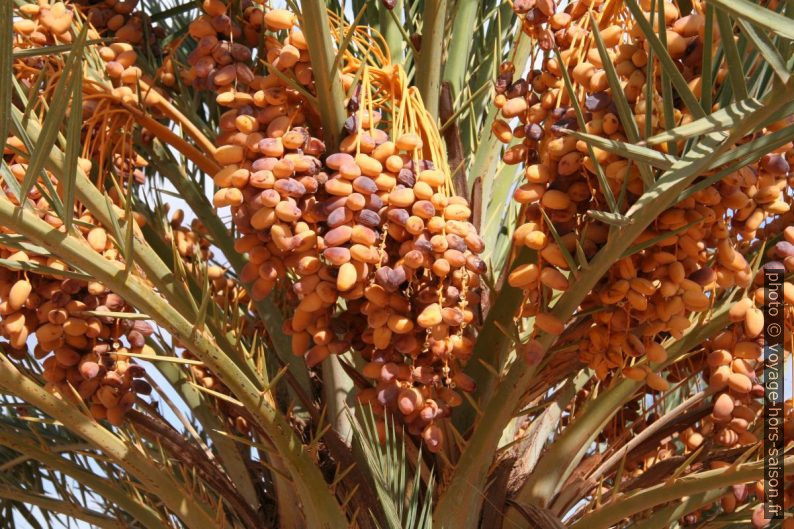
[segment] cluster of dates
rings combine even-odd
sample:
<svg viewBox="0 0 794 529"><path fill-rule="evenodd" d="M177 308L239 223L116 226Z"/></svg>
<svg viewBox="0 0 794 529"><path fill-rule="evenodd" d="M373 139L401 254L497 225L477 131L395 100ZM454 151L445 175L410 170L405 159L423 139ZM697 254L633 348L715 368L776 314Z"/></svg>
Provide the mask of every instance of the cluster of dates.
<svg viewBox="0 0 794 529"><path fill-rule="evenodd" d="M48 390L68 400L83 399L94 418L120 425L139 395L148 395L153 388L144 379L144 368L134 362L134 356L154 354L144 341L154 330L148 322L123 316L134 311L123 299L98 282L75 273L57 258L14 246L0 246L0 257L19 266L0 267L0 345L11 358L22 359L30 353L41 362L41 375ZM120 34L119 41L99 49L99 54L108 64L108 76L119 78L118 87L125 86L128 94L141 76L134 64L136 57L130 42L141 42L131 36L131 26L141 27L134 12L135 2L84 2L80 4L43 1L20 6L13 27L13 46L17 51L73 42L77 32L74 28L80 16L87 16L97 27L89 30L89 38L99 38L99 32ZM116 243L105 228L78 201L74 206L75 226L85 240L86 250L95 252L105 259L124 262ZM55 54L22 55L14 58L14 75L23 87L33 89L41 69L56 71L63 67L63 59ZM99 163L98 178L102 178L103 168L112 167L126 182L141 183L146 162L134 152L111 149ZM118 125L115 131L104 121L91 121L94 114L102 112L103 101L89 84L84 84L83 116L85 120L83 134L85 139L113 134L116 142L120 136ZM19 137L9 136L2 154L12 176L20 183L24 181L29 162L26 144ZM23 198L31 202L37 215L56 229L64 230L63 221L37 185ZM90 176L95 165L90 159L78 158L79 170ZM20 203L15 191L4 181L1 190L11 202ZM48 180L60 190L59 178L47 170ZM114 206L115 214L124 218L124 210ZM133 221L140 226L144 220L134 215ZM98 10L103 10L101 25Z"/></svg>
<svg viewBox="0 0 794 529"><path fill-rule="evenodd" d="M624 186L629 204L645 191L639 166L613 153L592 147L567 132L580 128L561 70L565 67L580 98L586 133L625 143L629 135L621 122L601 56L592 39L588 6L598 7L599 2L572 2L560 10L539 1L513 6L525 18L524 31L553 43L560 51L559 56L550 54L524 78L516 78L512 64L505 63L496 84L496 103L501 115L494 123L492 133L504 143L515 143L503 153L505 164L524 164L525 182L517 188L513 197L524 206L522 224L514 231L515 244L537 251L537 260L519 267L510 277L510 284L526 290L525 316L536 316L536 329L560 333L563 327L538 310L543 291L565 291L570 287L569 257L580 251L589 259L607 240L610 226L585 214L590 210L605 210L608 201L597 183L596 164L601 166L613 196L620 196ZM658 338L683 336L697 313L709 312L718 294L735 286L750 288L753 277L744 254L765 224L781 217L791 219L785 191L791 185L790 164L794 150L788 143L757 161L691 194L663 213L635 244L651 243L644 249L618 261L583 303L582 308L606 307L592 316L593 324L580 348L580 359L592 367L602 380L617 369L630 378L645 380L652 389L665 390L669 383L644 364L635 365L635 359L647 358L653 365L665 362L667 355ZM650 87L655 101L650 123L646 123L646 78L649 47L638 26L600 18L600 34L634 116L636 128L642 138L665 130L657 84ZM670 54L693 89L699 90L704 20L702 12L681 13L673 3L665 2L666 38ZM743 314L753 337L760 333L761 312L756 299ZM693 120L686 107L680 104L673 115L676 124ZM771 123L764 132L771 133L788 123ZM552 223L560 242L553 238L547 222ZM669 144L661 142L656 148L666 152ZM641 8L648 11L651 3L641 1Z"/></svg>
<svg viewBox="0 0 794 529"><path fill-rule="evenodd" d="M387 411L401 414L412 433L421 434L433 451L441 448L443 436L437 422L463 401L454 388L471 391L474 383L460 371L472 348L471 331L484 264L478 256L484 245L469 220L471 212L465 199L448 194L446 173L430 158L423 129L405 130L394 138L380 125L383 111L351 98L347 132L336 152L327 153L312 105L288 79L314 93L306 41L292 12L249 4L233 19L222 2L204 2L205 13L191 24L189 32L198 41L182 80L216 93L216 102L224 108L214 159L223 167L214 177L218 190L213 198L215 207L230 206L237 233L236 249L249 257L240 280L250 284L253 300L265 298L279 283L286 289L293 308L283 330L292 337L293 354L304 356L309 367L353 348L367 361L363 374L376 383L360 392L360 401L371 403L381 416ZM252 69L250 41L256 43L265 29L280 37L265 36L266 71L259 74Z"/></svg>
<svg viewBox="0 0 794 529"><path fill-rule="evenodd" d="M714 394L711 414L676 435L690 452L709 441L730 448L757 443L763 388L758 381L763 368L763 274L755 271L745 256L757 250L763 241L777 240L762 256L762 266L794 271L794 232L791 199L794 146L791 141L713 183L705 182L661 214L634 243L643 249L617 261L579 307L593 311L578 356L601 380L617 375L644 382L653 391L667 391L671 383L657 371L668 364L667 339L680 339L700 318L707 318L721 296L738 286L739 298L731 305L728 328L697 348L688 366L673 363L666 375L677 383L701 376ZM611 237L609 224L588 212L609 210L608 194L624 198L629 207L646 190L639 164L591 145L569 133L573 130L610 140L632 143L629 138L647 139L674 126L694 121L684 102L676 99L671 124L665 121L659 80L648 78L649 45L637 23L618 21L614 2L578 1L558 5L552 0L528 0L512 4L523 21L523 31L536 39L547 54L525 77L518 77L511 62L502 65L495 86L498 115L490 132L505 145L503 162L523 165L524 179L513 198L522 205L521 223L514 232L515 245L533 250L534 260L513 270L508 283L526 292L522 316L534 317L535 332L563 333L565 326L543 311L541 301L570 288L575 278L570 259L591 258ZM664 22L652 19L650 0L637 3L647 19L664 29L668 52L697 98L701 91L701 62L704 46L719 46L719 34L715 28L712 42L705 42L705 16L699 4L689 13L681 12L676 3L664 1ZM602 40L634 122L624 124L591 24L590 12L594 13ZM723 497L722 508L731 513L754 486L756 498L763 498L763 485L752 484ZM638 416L638 410L626 409L603 434L616 439ZM645 468L676 452L669 438L648 454ZM684 140L652 142L649 146L665 153L682 152ZM792 313L786 310L785 339L787 355L791 345ZM784 282L784 304L794 304L794 284ZM792 122L783 120L769 124L761 133L771 134ZM723 65L715 79L718 88L728 72ZM599 167L610 189L606 191L598 181ZM753 513L754 526L763 527L762 514ZM573 86L574 95L565 86L565 71ZM583 125L579 120L575 105L582 109ZM701 176L705 181L715 169Z"/></svg>

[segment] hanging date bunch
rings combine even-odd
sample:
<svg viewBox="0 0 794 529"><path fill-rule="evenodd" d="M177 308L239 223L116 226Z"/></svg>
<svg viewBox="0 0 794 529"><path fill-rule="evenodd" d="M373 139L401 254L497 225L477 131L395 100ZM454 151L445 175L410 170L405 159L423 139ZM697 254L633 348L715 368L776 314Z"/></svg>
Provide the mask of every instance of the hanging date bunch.
<svg viewBox="0 0 794 529"><path fill-rule="evenodd" d="M145 370L134 362L133 356L152 354L144 341L154 330L146 321L126 318L134 312L123 299L89 276L72 270L62 261L53 256L39 254L28 248L0 243L0 258L9 263L0 269L0 334L5 340L3 350L13 358L21 359L31 355L40 362L46 389L70 401L80 398L87 403L94 418L107 420L118 426L139 395L148 395L151 391L149 384L142 378ZM85 243L87 252L96 252L97 258L118 261L123 260L112 236L87 212L75 213L75 219ZM20 138L10 136L3 154L13 176L21 182L28 166L27 152ZM63 221L37 187L24 198L33 203L39 216L56 229L64 229ZM5 196L16 202L14 190L5 185L1 188ZM14 235L10 229L4 228L0 231L5 236ZM36 343L31 352L29 340L34 338ZM58 182L54 175L48 175L51 181Z"/></svg>
<svg viewBox="0 0 794 529"><path fill-rule="evenodd" d="M725 63L716 70L712 94L702 94L705 73L702 57L720 49L720 26L706 23L706 5L695 1L692 13L681 13L676 2L638 1L630 11L623 2L574 2L558 7L552 2L515 2L513 8L523 21L523 37L538 40L529 73L517 72L511 62L504 63L495 84L495 104L500 112L490 132L505 145L503 163L523 166L524 177L513 196L521 205L521 220L513 235L516 247L532 250L532 260L514 269L508 283L524 290L523 316L534 318L533 335L565 333L565 326L544 310L544 300L568 291L591 258L614 237L621 218L659 175L659 167L623 155L609 143L640 144L658 151L660 157L681 155L687 142L665 132L703 117L702 103L712 112L721 110L719 93L732 86ZM579 307L593 313L578 355L601 380L622 377L643 382L656 396L689 383L703 383L713 393L707 414L675 435L691 453L712 445L738 450L759 442L763 396L763 267L775 267L791 273L793 143L783 141L738 169L714 168L705 172L674 206L662 212L634 243L637 250L617 260ZM663 35L669 55L694 97L670 100L657 54L638 20L640 16ZM668 354L667 345L683 338L686 333L719 317L725 328L700 344L697 353L680 363ZM764 498L763 481L737 486L719 502L725 513ZM610 445L626 441L626 429L638 421L637 406L616 416L600 437ZM669 438L646 454L644 462L628 466L637 476L677 452ZM785 309L784 347L786 356L791 355L793 313ZM768 123L758 134L770 137L793 122L788 118ZM790 280L783 283L783 301L790 307L794 299L794 287ZM761 507L753 509L753 526L764 527ZM690 514L683 523L696 523L701 511ZM755 263L745 257L765 248ZM728 462L712 461L710 468L724 468ZM724 303L732 291L739 294ZM659 419L653 411L647 421Z"/></svg>
<svg viewBox="0 0 794 529"><path fill-rule="evenodd" d="M249 254L249 263L241 278L246 283L253 282L251 293L254 300L261 300L270 293L279 279L285 279L288 268L294 268L307 252L316 252L316 234L311 217L307 212L313 203L311 199L325 177L319 157L325 150L322 141L310 135L305 125L307 118L303 96L275 74L255 75L252 69L252 51L245 43L234 41L244 32L240 25L225 14L226 6L220 2L210 2L205 5L206 14L191 24L190 35L198 40L196 48L188 58L192 67L183 74L183 80L197 87L215 92L217 104L226 109L221 119L221 128L214 156L223 169L213 177L218 188L213 201L216 207L232 206L235 225L240 235L236 243L238 251ZM299 30L294 27L284 44L272 39L267 42L282 60L271 57L272 67L293 74L309 61ZM254 37L263 31L266 23L271 30L292 29L294 15L285 11L269 11L266 18L261 7L252 7L245 11L240 21L248 34ZM312 79L303 77L307 86Z"/></svg>
<svg viewBox="0 0 794 529"><path fill-rule="evenodd" d="M339 152L328 157L327 164L336 171L322 189L331 196L325 202L329 229L322 239L329 262L336 267L337 288L348 303L338 318L347 338L367 362L363 372L375 385L360 392L359 401L372 404L377 413L395 413L407 424L409 433L421 435L430 451L440 451L444 437L438 421L450 416L452 409L463 402L459 391L473 391L475 382L461 371L472 352L482 274L487 270L479 255L485 247L470 220L471 213L467 199L454 195L442 141L415 88L408 87L400 67L386 65L381 70L350 62L349 72L364 66L361 87L349 103L350 114Z"/></svg>
<svg viewBox="0 0 794 529"><path fill-rule="evenodd" d="M29 339L36 339L31 356L40 361L46 389L70 401L82 398L96 420L105 419L119 426L139 395L148 395L152 389L144 379L144 369L134 361L134 356L153 354L144 341L154 331L150 324L134 317L132 307L99 282L71 269L59 259L20 247L1 245L2 258L15 265L0 269L0 334L7 340L3 348L17 360L28 356ZM13 23L14 50L22 52L13 62L13 72L20 85L29 91L31 115L40 128L50 112L41 105L42 97L57 93L59 77L64 75L65 59L60 54L34 53L37 48L73 42L79 31L80 12L71 4L41 2L20 7L20 18ZM96 81L83 79L83 105L81 109L84 120L81 135L86 141L78 159L78 170L87 176L95 175L97 185L104 186L109 168L121 186L110 193L116 202L112 207L112 213L122 219L126 217L119 192L143 181L142 169L147 163L130 148L133 122L129 117L109 116L109 101L117 102L121 99ZM57 175L45 168L43 177L34 179L26 196L19 196L27 183L31 164L29 145L18 136L8 136L2 158L16 184L3 180L2 194L16 204L31 203L39 216L54 228L65 231L64 214L51 195L62 196L64 188ZM79 201L69 205L78 231L84 239L87 251L97 252L98 257L124 264L117 239ZM114 54L132 53L130 45L121 43L102 49ZM130 219L136 231L143 223L143 219L133 213ZM48 85L38 86L41 77L50 80ZM88 39L99 36L92 30L88 30ZM3 235L14 235L11 230L3 229ZM50 75L42 77L42 70Z"/></svg>
<svg viewBox="0 0 794 529"><path fill-rule="evenodd" d="M230 108L222 117L216 160L225 167L216 175L215 207L231 206L239 235L236 248L250 258L242 281L253 282L252 297L261 300L281 281L297 302L284 330L292 336L293 354L305 356L309 367L353 347L368 361L363 374L376 384L363 390L359 399L404 417L412 433L423 436L432 450L440 449L441 431L435 423L463 401L454 388L471 392L474 383L460 371L472 349L472 332L484 263L478 256L485 246L469 220L471 212L465 199L453 196L442 142L415 89L409 87L404 73L376 45L371 48L382 64L376 68L363 64L350 53L344 53L342 84L350 90L357 70L364 69L354 95L348 101L349 115L339 150L329 154L314 125L313 86L307 47L294 15L286 10L263 11L256 5L245 10L239 20L231 20L221 4L205 3L205 15L191 25L191 35L198 40L185 80L216 91L218 103ZM265 29L286 35L282 42L266 36L266 70L259 76L250 67L252 52L244 43ZM365 35L359 32L352 37L363 42Z"/></svg>
<svg viewBox="0 0 794 529"><path fill-rule="evenodd" d="M538 38L543 55L533 62L541 67L530 70L526 78L517 76L510 63L503 64L495 101L502 119L495 120L492 133L501 141L514 144L504 152L504 163L525 165L525 180L513 197L523 205L523 223L514 231L515 244L535 250L537 258L513 272L509 283L526 290L525 316L535 316L535 328L558 334L563 327L538 307L545 292L566 291L577 271L570 272L572 263L592 257L609 239L611 210L626 211L654 176L655 168L593 145L592 136L618 142L644 141L662 154L681 152L685 141L663 140L660 133L674 125L694 121L693 109L680 99L670 116L662 115L661 68L654 66L654 54L638 23L620 2L602 2L574 2L560 9L548 10L552 3L539 2L526 12L518 2L513 8L524 17L524 37ZM645 380L652 389L665 390L670 384L647 366L665 363L667 354L659 338L683 336L697 314L708 313L719 296L732 287L749 288L753 279L750 265L743 257L762 225L779 218L790 218L790 206L784 192L789 186L789 161L793 146L789 143L709 186L707 174L696 192L687 193L678 204L664 212L635 243L642 249L618 261L587 298L582 307L605 307L593 315L594 322L580 348L580 356L602 379L617 369L630 378ZM704 39L704 16L700 3L691 14L681 14L674 3L641 1L638 6L648 21L665 26L668 49L694 94L699 97ZM749 327L755 327L760 310L754 304L745 312ZM770 124L764 132L770 134L789 123L785 121ZM726 70L718 71L715 91L725 82ZM714 47L718 42L718 30L713 30Z"/></svg>

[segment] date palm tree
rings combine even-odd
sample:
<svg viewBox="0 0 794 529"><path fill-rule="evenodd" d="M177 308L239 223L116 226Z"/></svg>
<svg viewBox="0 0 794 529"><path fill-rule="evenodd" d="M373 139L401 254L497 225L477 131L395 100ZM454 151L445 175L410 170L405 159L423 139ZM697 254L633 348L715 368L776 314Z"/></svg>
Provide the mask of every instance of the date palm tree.
<svg viewBox="0 0 794 529"><path fill-rule="evenodd" d="M778 287L782 300L780 344L788 356L793 342L794 198L794 3L777 0L363 0L270 4L255 0L7 0L0 3L0 342L0 519L3 527L286 528L539 528L792 527L794 518L764 518L765 406L778 406L784 416L782 506L792 508L792 401L764 400L764 353L764 313ZM765 271L781 273L780 285L763 284Z"/></svg>

